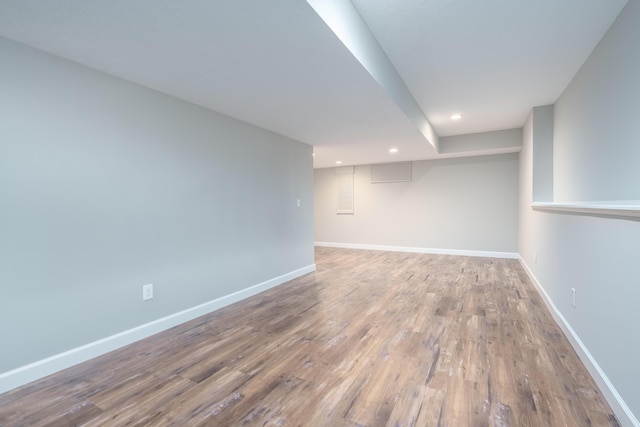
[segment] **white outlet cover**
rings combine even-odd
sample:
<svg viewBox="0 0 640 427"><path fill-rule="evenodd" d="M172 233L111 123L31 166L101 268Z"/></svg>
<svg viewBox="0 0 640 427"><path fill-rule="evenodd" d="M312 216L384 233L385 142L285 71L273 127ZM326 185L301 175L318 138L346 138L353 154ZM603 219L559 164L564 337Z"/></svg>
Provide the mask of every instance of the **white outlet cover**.
<svg viewBox="0 0 640 427"><path fill-rule="evenodd" d="M149 300L153 298L153 284L146 284L148 285L143 285L143 301Z"/></svg>

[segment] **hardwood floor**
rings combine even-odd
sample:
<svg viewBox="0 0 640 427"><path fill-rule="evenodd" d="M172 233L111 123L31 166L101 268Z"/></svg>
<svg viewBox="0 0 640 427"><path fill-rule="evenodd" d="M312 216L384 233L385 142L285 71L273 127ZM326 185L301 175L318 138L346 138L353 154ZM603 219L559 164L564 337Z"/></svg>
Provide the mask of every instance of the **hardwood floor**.
<svg viewBox="0 0 640 427"><path fill-rule="evenodd" d="M134 425L175 426L232 426L237 425L302 426L618 426L616 418L516 260L511 260L316 248L318 271L216 312L0 396L0 426Z"/></svg>

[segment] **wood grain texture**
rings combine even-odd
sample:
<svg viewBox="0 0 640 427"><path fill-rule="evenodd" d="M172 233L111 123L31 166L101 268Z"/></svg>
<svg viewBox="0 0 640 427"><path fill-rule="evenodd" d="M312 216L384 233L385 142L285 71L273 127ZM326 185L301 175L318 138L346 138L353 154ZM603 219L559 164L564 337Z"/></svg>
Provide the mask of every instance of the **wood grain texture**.
<svg viewBox="0 0 640 427"><path fill-rule="evenodd" d="M6 426L288 426L618 426L616 418L517 261L511 260L322 248L316 248L317 271L210 314L0 396L0 426Z"/></svg>

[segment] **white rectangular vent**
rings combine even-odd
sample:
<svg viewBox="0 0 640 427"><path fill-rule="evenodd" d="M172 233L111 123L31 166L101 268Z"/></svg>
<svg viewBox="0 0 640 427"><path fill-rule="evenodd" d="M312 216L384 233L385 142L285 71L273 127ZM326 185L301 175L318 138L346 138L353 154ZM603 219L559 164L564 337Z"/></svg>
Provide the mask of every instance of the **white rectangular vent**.
<svg viewBox="0 0 640 427"><path fill-rule="evenodd" d="M404 182L411 181L412 178L411 173L411 162L402 162L400 163L376 164L370 166L371 178L371 183L381 183Z"/></svg>

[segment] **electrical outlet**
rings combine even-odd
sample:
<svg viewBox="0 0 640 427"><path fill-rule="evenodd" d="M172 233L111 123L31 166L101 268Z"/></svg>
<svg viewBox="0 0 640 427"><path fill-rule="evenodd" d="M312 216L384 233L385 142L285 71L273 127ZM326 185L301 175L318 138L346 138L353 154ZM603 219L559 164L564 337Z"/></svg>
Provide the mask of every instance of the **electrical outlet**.
<svg viewBox="0 0 640 427"><path fill-rule="evenodd" d="M143 301L149 300L153 298L153 284L147 284L142 286L144 287L142 288L143 292Z"/></svg>
<svg viewBox="0 0 640 427"><path fill-rule="evenodd" d="M575 288L571 288L571 303L573 308L576 308L576 290Z"/></svg>
<svg viewBox="0 0 640 427"><path fill-rule="evenodd" d="M537 252L538 251L534 252L534 263L537 264L538 260L538 256Z"/></svg>
<svg viewBox="0 0 640 427"><path fill-rule="evenodd" d="M301 202L300 199L297 199L296 202L296 206L299 208L301 206Z"/></svg>

